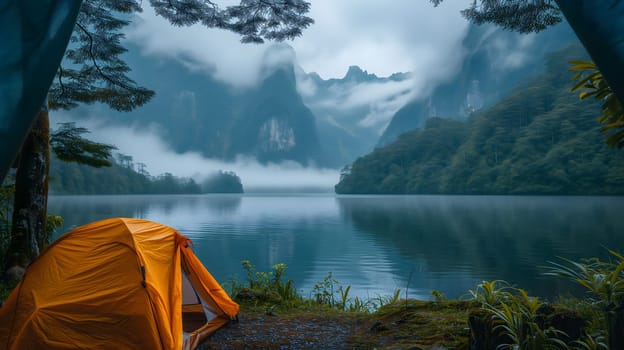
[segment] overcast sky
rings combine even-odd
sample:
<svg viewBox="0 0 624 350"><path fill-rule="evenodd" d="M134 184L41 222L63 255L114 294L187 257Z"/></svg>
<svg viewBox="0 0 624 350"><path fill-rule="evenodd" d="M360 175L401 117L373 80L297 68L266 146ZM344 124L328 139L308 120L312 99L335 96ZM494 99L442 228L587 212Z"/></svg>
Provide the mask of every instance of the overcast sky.
<svg viewBox="0 0 624 350"><path fill-rule="evenodd" d="M356 0L312 0L311 16L316 22L299 38L288 42L295 50L298 62L306 72L316 72L326 79L343 77L350 65L357 65L379 76L387 76L395 72L416 72L423 82L442 78L456 68L461 58L461 42L466 32L468 24L458 12L469 5L470 0L459 0L447 1L435 9L427 0L394 0L390 1ZM163 55L190 58L212 73L219 79L237 86L252 86L259 77L260 67L267 45L240 44L238 36L229 32L196 26L188 28L173 27L165 20L155 15L150 6L144 6L144 10L127 37L138 44L145 55ZM221 4L233 3L229 0L217 2Z"/></svg>

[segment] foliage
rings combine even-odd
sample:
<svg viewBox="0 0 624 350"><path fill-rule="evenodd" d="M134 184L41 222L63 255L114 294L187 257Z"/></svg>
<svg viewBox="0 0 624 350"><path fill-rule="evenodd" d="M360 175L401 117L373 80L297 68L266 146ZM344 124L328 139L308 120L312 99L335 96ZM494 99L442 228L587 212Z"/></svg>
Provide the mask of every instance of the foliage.
<svg viewBox="0 0 624 350"><path fill-rule="evenodd" d="M311 298L305 298L299 294L295 288L292 279L285 280L284 276L286 269L286 265L282 263L274 265L270 272L257 271L254 265L248 260L243 260L242 265L246 275L246 283L241 283L233 279L227 282L230 286L232 295L240 302L253 301L255 306L286 307L287 309L298 308L322 307L327 310L333 310L343 312L369 313L387 305L398 304L402 290L398 289L390 296L379 296L368 299L350 296L351 286L342 286L333 276L331 272L321 281L315 284L311 291Z"/></svg>
<svg viewBox="0 0 624 350"><path fill-rule="evenodd" d="M83 138L82 134L90 133L86 128L78 127L73 122L61 123L61 127L50 135L50 144L51 148L58 159L65 162L74 162L87 165L94 167L109 167L113 164L108 160L111 156L111 151L117 149L115 146L99 143Z"/></svg>
<svg viewBox="0 0 624 350"><path fill-rule="evenodd" d="M446 294L438 290L433 290L431 293L432 297L433 297L435 302L437 303L441 303L446 301L448 300Z"/></svg>
<svg viewBox="0 0 624 350"><path fill-rule="evenodd" d="M341 294L341 301L343 299L342 295L347 294L348 297L349 288L343 293L339 291L342 287L335 288L340 284L333 276L330 271L327 276L322 281L315 284L312 290L312 294L315 301L319 304L326 304L332 306L336 305L335 297L335 293L338 292Z"/></svg>
<svg viewBox="0 0 624 350"><path fill-rule="evenodd" d="M301 299L293 285L293 281L289 279L285 281L283 277L286 270L286 265L282 263L276 264L272 266L272 270L268 272L257 271L253 265L249 260L243 260L242 263L243 268L246 272L247 278L247 285L240 285L235 281L231 281L233 294L238 296L250 294L255 298L261 299L261 301L269 301L277 303L285 303L294 302Z"/></svg>
<svg viewBox="0 0 624 350"><path fill-rule="evenodd" d="M601 132L607 134L606 141L609 146L620 148L624 147L624 108L594 63L590 61L571 61L572 66L570 70L577 73L572 78L577 81L571 91L583 90L579 95L579 99L584 100L592 97L596 100L602 102L602 114L598 120L602 125Z"/></svg>
<svg viewBox="0 0 624 350"><path fill-rule="evenodd" d="M508 294L495 305L489 304L485 304L483 307L503 322L494 327L497 329L501 329L508 335L512 342L509 344L503 344L497 347L503 349L542 350L540 349L567 349L568 345L559 338L566 334L551 327L546 329L540 326L538 322L538 312L544 304L536 297L529 297L525 290L514 288L515 294L511 292L502 292Z"/></svg>
<svg viewBox="0 0 624 350"><path fill-rule="evenodd" d="M573 306L590 318L586 323L585 332L581 339L574 340L568 344L562 341L568 337L564 332L547 326L540 312L546 305L536 297L530 297L525 290L511 287L504 281L484 281L469 293L478 303L501 322L493 328L501 330L509 337L511 343L498 346L503 349L612 349L619 348L619 329L622 318L622 307L624 303L624 256L614 251L610 251L614 261L603 262L596 258L587 259L577 263L563 258L564 263L552 262L546 275L563 277L581 285L590 293L591 297L566 303ZM586 313L584 305L587 305L600 313ZM597 323L593 318L600 318Z"/></svg>
<svg viewBox="0 0 624 350"><path fill-rule="evenodd" d="M578 262L562 259L565 264L552 262L547 275L563 277L580 285L589 292L591 296L584 301L602 314L603 322L603 328L609 348L617 348L616 343L616 337L621 335L616 334L616 327L618 320L624 320L624 256L614 251L609 251L613 257L613 261L604 262L596 258L591 258ZM597 337L593 342L601 343Z"/></svg>
<svg viewBox="0 0 624 350"><path fill-rule="evenodd" d="M203 193L243 193L243 186L240 178L234 172L228 171L223 171L219 170L210 176L202 182L201 187Z"/></svg>
<svg viewBox="0 0 624 350"><path fill-rule="evenodd" d="M48 213L46 221L46 236L49 240L51 237L55 237L58 228L62 228L64 220L62 216L56 215L49 215Z"/></svg>
<svg viewBox="0 0 624 350"><path fill-rule="evenodd" d="M343 173L342 180L334 187L337 193L408 194L567 194L624 194L624 155L606 145L598 132L594 119L596 104L580 101L569 92L569 71L558 63L583 55L579 47L570 47L552 55L543 74L530 80L527 84L488 109L476 113L465 122L438 118L429 119L424 129L407 132L396 141L356 160L348 173Z"/></svg>
<svg viewBox="0 0 624 350"><path fill-rule="evenodd" d="M585 288L593 296L592 303L601 308L613 308L624 304L624 256L621 255L614 251L610 250L610 254L615 258L615 261L604 262L596 258L585 259L580 263L561 258L567 265L550 261L551 266L547 275L563 277L579 284Z"/></svg>
<svg viewBox="0 0 624 350"><path fill-rule="evenodd" d="M313 301L320 305L325 305L338 310L354 312L372 312L386 305L395 304L399 302L401 290L397 288L392 295L384 296L379 295L375 297L367 299L363 299L357 296L352 298L349 295L351 290L351 286L343 286L339 281L334 278L330 271L327 276L321 281L315 284L311 292Z"/></svg>
<svg viewBox="0 0 624 350"><path fill-rule="evenodd" d="M543 315L539 313L546 304L535 297L530 297L524 289L511 287L507 282L499 280L484 281L478 285L476 289L468 292L478 304L495 318L494 330L499 330L506 335L510 342L498 345L497 349L524 349L528 350L549 349L568 349L568 345L561 339L566 337L565 333L545 324Z"/></svg>
<svg viewBox="0 0 624 350"><path fill-rule="evenodd" d="M609 350L609 348L605 341L603 336L599 335L595 336L586 333L583 339L577 340L572 342L572 346L576 349L583 350Z"/></svg>
<svg viewBox="0 0 624 350"><path fill-rule="evenodd" d="M514 0L510 1L490 0L475 0L469 8L461 11L462 15L467 19L476 24L491 23L498 25L506 29L517 31L523 33L538 32L543 30L562 21L562 15L554 0ZM437 7L443 0L429 0Z"/></svg>
<svg viewBox="0 0 624 350"><path fill-rule="evenodd" d="M56 79L50 89L50 108L55 109L61 108L66 109L74 108L80 103L103 102L115 110L128 111L149 101L155 92L138 85L126 75L131 70L120 57L126 50L121 44L124 35L119 31L129 23L127 15L141 10L140 4L135 1L99 1L83 1L64 61L59 68Z"/></svg>
<svg viewBox="0 0 624 350"><path fill-rule="evenodd" d="M353 348L362 349L468 349L469 331L466 324L472 304L466 301L448 300L442 303L409 299L404 302L386 304L378 309L373 313L365 315L373 327L367 326L360 331L356 329L353 341Z"/></svg>
<svg viewBox="0 0 624 350"><path fill-rule="evenodd" d="M121 44L124 35L121 30L130 23L131 14L142 11L142 2L137 0L84 0L81 6L70 42L53 83L49 90L49 108L54 109L71 109L82 103L101 102L118 111L129 111L148 102L155 93L135 83L127 74L131 69L120 57L127 50ZM221 28L240 34L244 42L262 42L264 38L274 40L282 40L296 37L313 22L306 14L309 10L309 3L301 0L278 1L252 0L242 0L239 6L231 6L222 10L212 1L195 0L165 1L153 0L148 3L155 9L156 13L166 18L175 25L189 25L200 23L210 28ZM12 236L10 244L11 255L19 256L23 266L36 257L45 244L46 209L50 159L49 145L50 138L47 108L38 115L27 140L32 143L32 151L21 152L13 211L15 215L36 217L36 222L24 225L25 220L13 220ZM105 166L110 164L106 159L114 147L85 140L81 136L87 130L69 125L65 125L52 141L60 159L75 161L95 166ZM150 183L158 194L165 187L176 183L170 173ZM190 190L199 192L199 187L193 180L183 184L184 191Z"/></svg>
<svg viewBox="0 0 624 350"><path fill-rule="evenodd" d="M143 2L136 0L85 0L82 4L64 61L50 90L50 107L54 109L61 108L68 109L76 107L78 103L88 103L101 102L116 110L129 111L148 102L153 96L154 92L137 84L126 75L131 69L120 57L126 50L121 43L124 37L122 30L130 23L131 14L142 11ZM224 29L242 35L242 42L261 42L265 39L281 41L299 36L305 28L312 24L314 20L304 15L309 11L310 3L300 0L284 1L244 0L238 5L222 9L210 1L195 0L173 1L151 0L149 4L157 14L167 19L175 26L189 26L195 24L201 24L209 28Z"/></svg>
<svg viewBox="0 0 624 350"><path fill-rule="evenodd" d="M314 23L312 19L304 15L310 10L310 3L300 0L277 1L255 0L242 0L239 5L231 6L221 10L213 1L195 0L176 1L164 0L151 0L150 3L158 14L166 18L176 26L188 26L198 23L210 28L214 27L231 31L242 35L241 41L245 43L263 43L264 39L281 41L299 36L305 28Z"/></svg>
<svg viewBox="0 0 624 350"><path fill-rule="evenodd" d="M479 303L483 306L488 305L496 305L508 299L510 292L513 288L505 281L499 280L494 280L490 281L484 281L478 285L474 290L470 290L469 293L473 299Z"/></svg>
<svg viewBox="0 0 624 350"><path fill-rule="evenodd" d="M112 167L96 169L88 166L77 164L70 164L53 159L50 173L52 181L50 183L50 192L54 194L198 194L203 193L201 186L190 178L181 178L168 173L152 176L145 171L145 165L141 163L135 164L130 156L118 155L118 159L112 161Z"/></svg>

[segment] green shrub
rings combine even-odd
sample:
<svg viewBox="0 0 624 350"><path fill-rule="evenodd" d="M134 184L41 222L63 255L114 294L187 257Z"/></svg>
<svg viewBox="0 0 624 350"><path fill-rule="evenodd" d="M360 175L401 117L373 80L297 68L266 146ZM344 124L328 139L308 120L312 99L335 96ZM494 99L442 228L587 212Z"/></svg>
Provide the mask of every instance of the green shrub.
<svg viewBox="0 0 624 350"><path fill-rule="evenodd" d="M576 262L562 258L564 263L549 262L551 265L546 275L562 277L580 285L591 295L582 301L595 309L601 315L602 327L593 331L597 334L587 339L583 348L601 348L602 339L606 339L608 348L617 349L624 347L624 336L622 332L624 325L624 256L614 251L609 250L613 260L605 262L595 258L585 259L580 262Z"/></svg>

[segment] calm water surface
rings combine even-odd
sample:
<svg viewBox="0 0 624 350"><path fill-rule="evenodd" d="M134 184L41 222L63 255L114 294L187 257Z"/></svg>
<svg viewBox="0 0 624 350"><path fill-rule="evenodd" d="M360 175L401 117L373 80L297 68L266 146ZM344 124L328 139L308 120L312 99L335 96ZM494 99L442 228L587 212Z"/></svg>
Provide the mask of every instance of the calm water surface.
<svg viewBox="0 0 624 350"><path fill-rule="evenodd" d="M353 295L368 297L391 294L395 289L409 290L410 297L429 298L433 289L446 293L450 297L460 297L482 280L503 279L545 298L571 290L570 283L544 278L541 274L548 261L563 257L574 259L594 256L607 257L606 248L622 251L624 247L624 197L516 197L494 196L339 196L328 195L239 195L163 196L51 196L48 212L65 217L64 231L89 222L110 217L133 217L149 219L174 227L194 241L196 254L219 281L225 281L233 277L243 281L245 276L240 263L247 258L260 270L267 271L274 264L283 262L288 265L287 274L305 295L330 272L342 284L351 285Z"/></svg>

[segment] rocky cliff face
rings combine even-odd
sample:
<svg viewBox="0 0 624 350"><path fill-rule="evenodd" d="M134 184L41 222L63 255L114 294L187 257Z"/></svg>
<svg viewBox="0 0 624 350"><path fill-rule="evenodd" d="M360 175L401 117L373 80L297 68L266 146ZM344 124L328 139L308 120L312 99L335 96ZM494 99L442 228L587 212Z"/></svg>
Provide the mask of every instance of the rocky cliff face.
<svg viewBox="0 0 624 350"><path fill-rule="evenodd" d="M296 145L295 133L292 127L287 123L289 122L274 117L262 124L258 133L258 146L261 151L266 152L277 152L288 151L295 147Z"/></svg>
<svg viewBox="0 0 624 350"><path fill-rule="evenodd" d="M466 54L461 69L446 82L437 86L429 96L409 102L396 113L380 138L377 146L383 146L393 141L402 133L422 127L429 117L439 117L459 119L465 119L474 112L493 105L499 101L522 81L528 77L535 76L543 71L547 55L563 47L573 44L578 40L566 23L562 24L538 34L525 35L507 31L491 26L471 26L463 44Z"/></svg>
<svg viewBox="0 0 624 350"><path fill-rule="evenodd" d="M255 88L246 92L238 104L241 109L231 121L230 134L232 147L226 156L233 157L237 154L251 155L264 162L277 162L285 160L293 160L303 164L323 164L323 153L319 143L315 117L303 102L297 91L294 69L292 62L287 62L274 67L266 72L266 78Z"/></svg>

